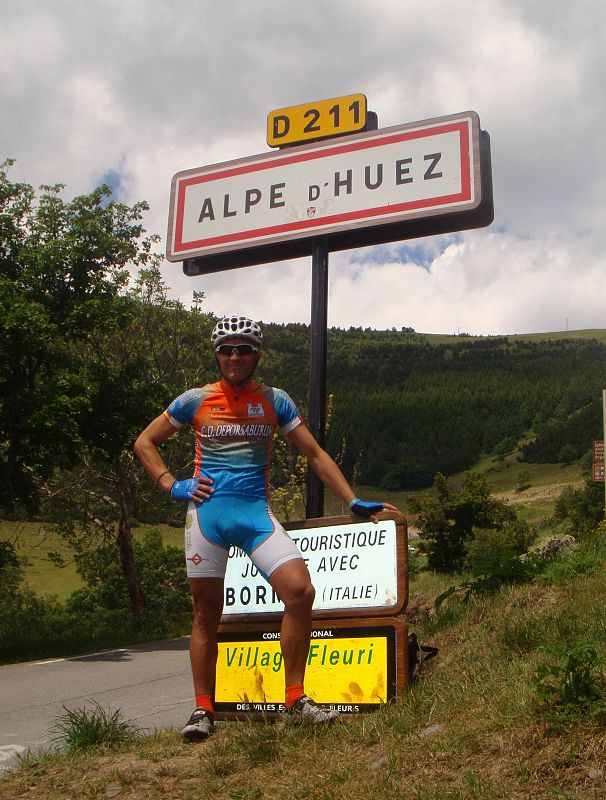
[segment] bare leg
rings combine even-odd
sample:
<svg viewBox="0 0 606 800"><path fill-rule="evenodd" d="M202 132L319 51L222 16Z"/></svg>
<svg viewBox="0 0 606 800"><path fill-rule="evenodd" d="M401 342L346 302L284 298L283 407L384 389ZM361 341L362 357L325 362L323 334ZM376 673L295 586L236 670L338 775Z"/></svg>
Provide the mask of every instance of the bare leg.
<svg viewBox="0 0 606 800"><path fill-rule="evenodd" d="M218 652L217 639L217 632L223 608L224 582L222 578L197 578L189 580L193 603L193 623L189 649L195 695L205 694L214 696L216 673L216 665Z"/></svg>
<svg viewBox="0 0 606 800"><path fill-rule="evenodd" d="M285 605L285 612L282 620L280 641L284 662L286 687L304 683L304 678L309 649L312 617L312 609L315 593L306 564L302 559L294 559L277 568L269 578L269 582Z"/></svg>

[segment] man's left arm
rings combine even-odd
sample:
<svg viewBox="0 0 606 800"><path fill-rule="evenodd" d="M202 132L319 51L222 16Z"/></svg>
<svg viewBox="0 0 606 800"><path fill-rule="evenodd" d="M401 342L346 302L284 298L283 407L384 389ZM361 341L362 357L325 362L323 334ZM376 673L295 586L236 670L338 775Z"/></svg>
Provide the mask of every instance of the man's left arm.
<svg viewBox="0 0 606 800"><path fill-rule="evenodd" d="M332 458L317 442L305 424L302 423L286 434L286 438L306 457L312 469L328 489L351 507L353 512L356 513L356 505L350 506L356 497L340 469ZM389 503L371 504L381 507L385 510L397 511L397 507ZM374 522L378 521L373 513L357 513L361 515L370 517ZM369 505L362 503L362 508L358 507L360 511L365 511L364 506ZM381 510L378 508L373 508L372 511Z"/></svg>

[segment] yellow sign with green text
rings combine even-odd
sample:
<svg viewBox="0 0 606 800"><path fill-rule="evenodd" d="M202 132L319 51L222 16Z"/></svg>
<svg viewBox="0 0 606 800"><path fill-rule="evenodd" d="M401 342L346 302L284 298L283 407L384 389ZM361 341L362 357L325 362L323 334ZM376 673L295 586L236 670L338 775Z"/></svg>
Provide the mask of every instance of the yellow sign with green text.
<svg viewBox="0 0 606 800"><path fill-rule="evenodd" d="M267 142L270 147L276 147L361 131L365 128L367 121L367 97L361 93L352 95L279 109L269 112L267 120Z"/></svg>
<svg viewBox="0 0 606 800"><path fill-rule="evenodd" d="M396 631L392 620L373 627L342 627L337 624L313 631L307 662L305 685L307 694L317 702L348 714L376 710L396 695L397 686L395 657L396 651ZM215 700L215 708L218 716L236 716L251 713L276 714L284 710L284 670L278 630L251 632L244 629L239 633L220 633ZM402 622L396 619L400 639Z"/></svg>

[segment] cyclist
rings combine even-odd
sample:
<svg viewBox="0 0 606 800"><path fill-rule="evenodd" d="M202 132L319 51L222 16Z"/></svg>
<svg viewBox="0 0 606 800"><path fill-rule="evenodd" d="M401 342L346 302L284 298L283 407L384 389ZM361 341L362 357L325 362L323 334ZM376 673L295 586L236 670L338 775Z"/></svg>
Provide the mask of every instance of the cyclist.
<svg viewBox="0 0 606 800"><path fill-rule="evenodd" d="M217 631L223 610L225 573L230 545L243 549L274 589L284 605L280 639L285 673L286 693L286 714L295 721L329 724L338 719L338 712L320 707L304 693L304 676L311 635L312 607L315 595L307 567L299 551L270 510L267 493L271 443L276 427L300 450L323 483L357 515L377 521L376 512L397 509L389 503L365 503L356 497L336 463L318 444L302 420L292 399L282 390L255 383L252 378L261 357L262 333L259 324L243 316L221 318L212 331L211 340L221 378L218 382L189 390L175 399L138 437L134 449L152 480L175 500L188 502L185 530L186 564L194 611L190 649L196 708L181 733L186 740L204 739L214 731L213 704L217 655ZM158 447L187 423L193 428L195 439L195 467L193 479L176 480L161 458Z"/></svg>

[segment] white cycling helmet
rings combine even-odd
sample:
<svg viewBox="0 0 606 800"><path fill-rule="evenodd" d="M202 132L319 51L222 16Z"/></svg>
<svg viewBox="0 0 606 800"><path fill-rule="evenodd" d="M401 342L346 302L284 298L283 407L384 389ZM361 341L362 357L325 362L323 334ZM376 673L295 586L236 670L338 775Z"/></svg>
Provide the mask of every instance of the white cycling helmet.
<svg viewBox="0 0 606 800"><path fill-rule="evenodd" d="M216 323L211 335L211 343L214 350L227 339L238 337L244 338L248 340L260 349L262 341L262 333L259 324L248 318L241 316L224 317Z"/></svg>

